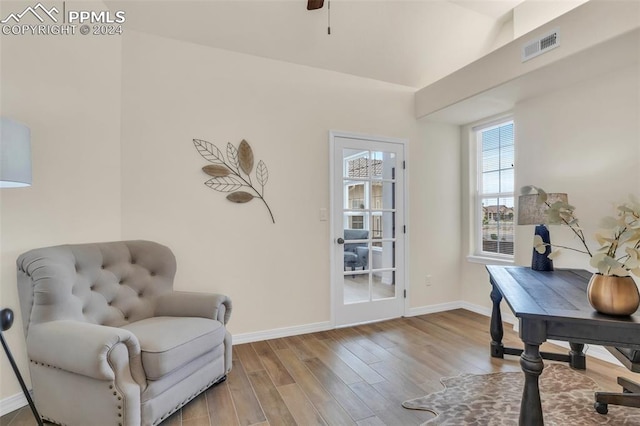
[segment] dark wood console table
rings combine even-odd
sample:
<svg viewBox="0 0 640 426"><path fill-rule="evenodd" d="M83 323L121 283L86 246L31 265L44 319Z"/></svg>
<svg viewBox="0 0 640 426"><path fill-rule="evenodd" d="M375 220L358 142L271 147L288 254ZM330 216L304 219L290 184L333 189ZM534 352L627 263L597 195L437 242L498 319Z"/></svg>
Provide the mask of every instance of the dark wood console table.
<svg viewBox="0 0 640 426"><path fill-rule="evenodd" d="M538 426L544 424L538 383L538 379L544 367L543 358L569 362L573 368L584 369L586 365L583 350L584 343L640 349L640 314L624 317L617 317L599 314L589 305L586 290L591 273L585 270L567 269L548 272L535 271L527 267L490 265L486 267L489 274L492 287L491 298L493 305L490 330L491 336L491 356L502 358L505 354L521 355L520 363L525 375L519 422L521 426ZM503 331L500 304L503 298L519 321L519 334L524 344L524 349L505 348L502 343ZM572 346L568 355L539 352L539 346L548 339L567 341Z"/></svg>

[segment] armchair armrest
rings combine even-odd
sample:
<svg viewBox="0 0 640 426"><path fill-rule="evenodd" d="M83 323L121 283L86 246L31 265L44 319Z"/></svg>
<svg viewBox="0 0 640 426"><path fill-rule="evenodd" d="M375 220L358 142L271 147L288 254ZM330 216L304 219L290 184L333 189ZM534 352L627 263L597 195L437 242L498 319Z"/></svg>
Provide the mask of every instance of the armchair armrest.
<svg viewBox="0 0 640 426"><path fill-rule="evenodd" d="M367 266L368 264L369 249L366 247L358 247L356 248L356 252L359 261L362 265Z"/></svg>
<svg viewBox="0 0 640 426"><path fill-rule="evenodd" d="M232 309L231 301L227 296L218 294L185 292L174 291L160 295L156 300L155 316L175 316L200 317L218 320L224 324L228 322Z"/></svg>
<svg viewBox="0 0 640 426"><path fill-rule="evenodd" d="M61 320L37 324L30 327L27 338L27 347L29 357L32 361L63 370L101 380L115 381L116 373L114 369L114 364L129 365L134 380L144 388L146 382L140 356L140 346L136 336L127 330L123 329L69 320ZM127 349L128 359L121 359L123 352L113 351L118 344L125 344Z"/></svg>

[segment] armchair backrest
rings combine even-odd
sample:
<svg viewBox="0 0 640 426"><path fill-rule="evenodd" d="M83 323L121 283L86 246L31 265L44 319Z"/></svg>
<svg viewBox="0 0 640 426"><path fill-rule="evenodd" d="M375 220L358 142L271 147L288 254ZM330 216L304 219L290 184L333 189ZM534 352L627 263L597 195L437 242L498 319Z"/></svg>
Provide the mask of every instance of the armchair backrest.
<svg viewBox="0 0 640 426"><path fill-rule="evenodd" d="M344 229L344 240L368 240L368 230L358 229ZM367 241L363 241L362 243L349 243L344 245L344 251L348 251L355 252L357 247L368 247Z"/></svg>
<svg viewBox="0 0 640 426"><path fill-rule="evenodd" d="M155 297L172 290L176 267L175 257L169 248L151 241L122 241L117 242L65 245L35 249L22 254L17 261L19 293L25 336L31 325L54 320L75 320L116 327L153 316Z"/></svg>

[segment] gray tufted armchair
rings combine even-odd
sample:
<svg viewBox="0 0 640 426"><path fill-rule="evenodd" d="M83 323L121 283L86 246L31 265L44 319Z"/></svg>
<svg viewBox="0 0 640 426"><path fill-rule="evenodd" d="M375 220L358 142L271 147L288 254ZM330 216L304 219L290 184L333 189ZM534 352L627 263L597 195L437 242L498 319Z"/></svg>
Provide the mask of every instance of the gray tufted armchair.
<svg viewBox="0 0 640 426"><path fill-rule="evenodd" d="M231 336L225 327L231 312L231 302L226 296L172 291L176 268L175 258L169 248L150 241L124 241L118 242L57 246L32 250L18 257L18 287L35 401L43 418L58 424L85 426L109 425L113 426L156 425L210 386L225 379L231 368Z"/></svg>

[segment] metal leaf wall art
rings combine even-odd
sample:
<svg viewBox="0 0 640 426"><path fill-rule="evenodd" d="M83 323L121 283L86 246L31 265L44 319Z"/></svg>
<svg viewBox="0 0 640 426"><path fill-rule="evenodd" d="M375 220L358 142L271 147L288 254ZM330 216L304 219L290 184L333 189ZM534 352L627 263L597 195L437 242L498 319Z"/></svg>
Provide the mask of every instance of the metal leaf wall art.
<svg viewBox="0 0 640 426"><path fill-rule="evenodd" d="M264 197L265 188L269 175L266 165L261 159L255 168L255 186L252 177L252 173L254 169L254 154L247 140L242 140L237 148L229 142L226 148L226 158L220 149L210 142L198 139L193 139L194 146L202 157L213 164L206 165L201 169L211 178L205 182L206 186L217 191L229 193L226 197L229 201L236 203L247 203L256 198L260 199L266 207L273 223L276 223L273 214Z"/></svg>

